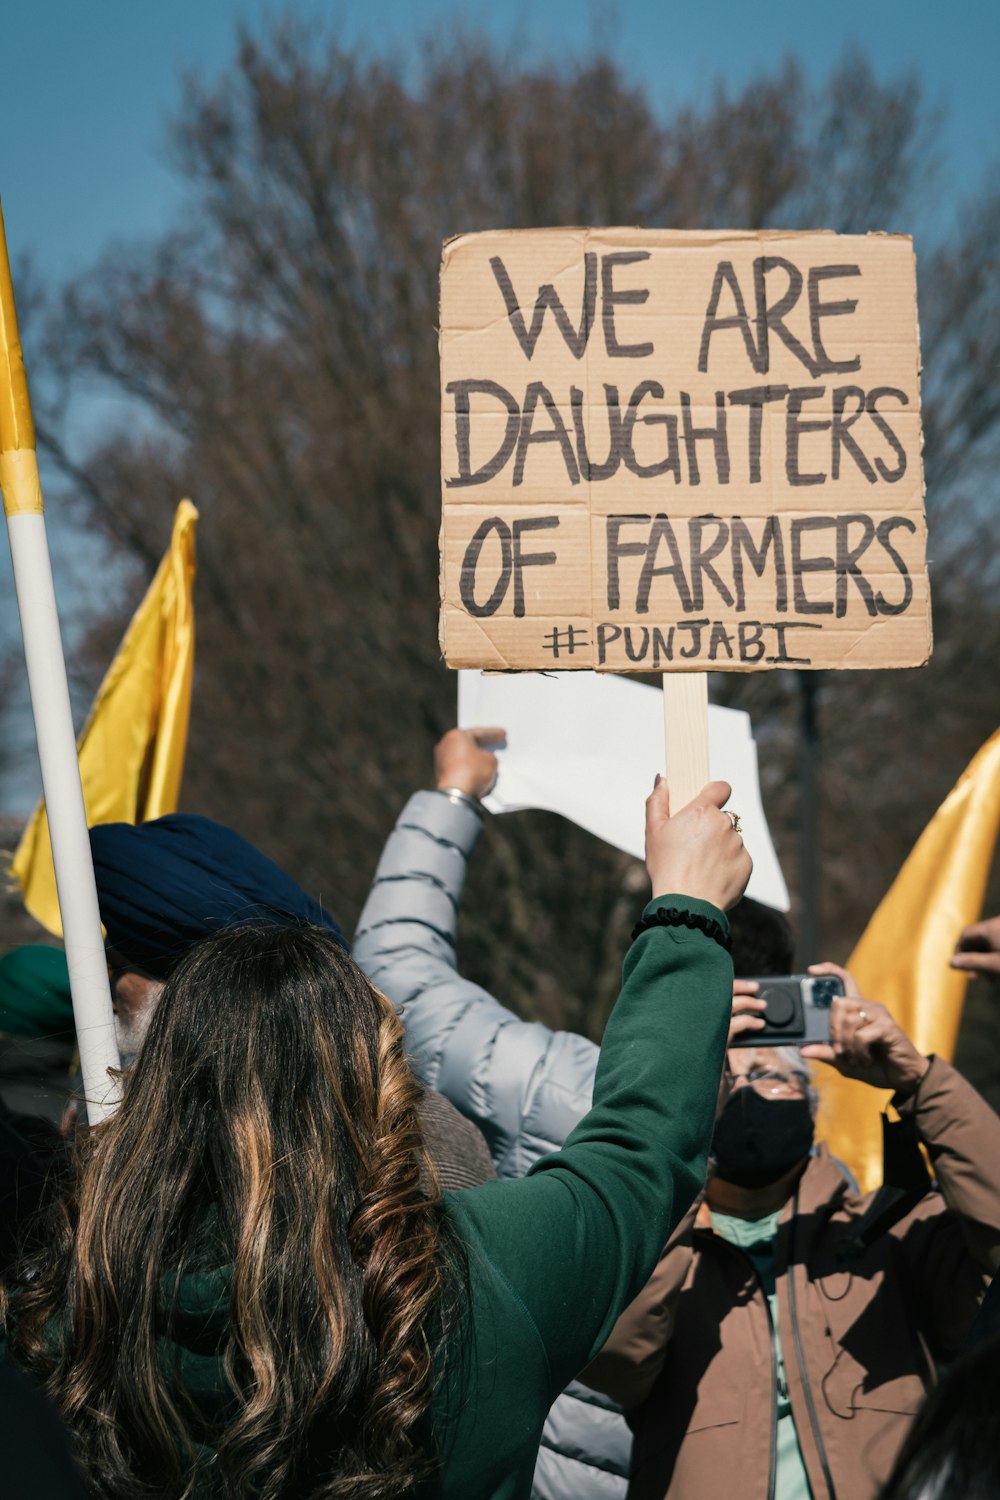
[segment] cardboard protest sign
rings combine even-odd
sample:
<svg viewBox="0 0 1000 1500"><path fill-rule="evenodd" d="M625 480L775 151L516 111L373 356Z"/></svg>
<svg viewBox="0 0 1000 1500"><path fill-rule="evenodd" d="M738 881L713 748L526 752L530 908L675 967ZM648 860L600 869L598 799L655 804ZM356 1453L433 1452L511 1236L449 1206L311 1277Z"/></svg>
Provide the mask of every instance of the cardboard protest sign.
<svg viewBox="0 0 1000 1500"><path fill-rule="evenodd" d="M914 254L908 236L561 229L468 234L445 245L441 287L442 449L442 649L449 666L520 670L583 668L621 672L914 666L927 660L932 642L926 567Z"/></svg>

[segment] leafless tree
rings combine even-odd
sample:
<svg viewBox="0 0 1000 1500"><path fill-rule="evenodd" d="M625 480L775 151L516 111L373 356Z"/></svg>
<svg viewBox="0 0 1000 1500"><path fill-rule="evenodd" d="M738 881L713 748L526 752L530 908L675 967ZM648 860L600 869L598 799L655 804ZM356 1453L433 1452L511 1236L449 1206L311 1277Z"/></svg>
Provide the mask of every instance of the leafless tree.
<svg viewBox="0 0 1000 1500"><path fill-rule="evenodd" d="M931 120L916 79L878 80L862 56L850 53L815 90L792 61L734 94L719 89L702 107L667 113L599 50L569 65L516 63L478 40L431 47L405 66L315 40L285 23L259 42L243 35L231 72L211 84L188 83L171 141L189 201L175 234L131 252L116 248L66 292L50 322L44 361L54 389L70 393L95 378L118 396L128 414L82 450L67 439L55 409L43 429L80 510L141 577L156 565L176 499L189 493L201 507L198 671L184 804L237 826L321 895L349 929L363 898L382 842L407 792L427 781L430 743L454 718L454 684L436 648L438 514L437 271L442 239L459 231L567 223L904 230L932 155ZM927 451L938 648L926 673L829 677L825 685L824 914L834 953L843 955L928 815L997 718L995 552L983 544L996 494L997 393L995 308L1000 194L994 181L921 268L927 372ZM529 1014L599 1035L641 889L634 863L551 816L498 819L475 870L462 931L464 967ZM761 743L768 811L786 864L794 872L796 800L796 685L784 674L713 679L716 696L751 709ZM127 593L92 640L95 678L127 610Z"/></svg>

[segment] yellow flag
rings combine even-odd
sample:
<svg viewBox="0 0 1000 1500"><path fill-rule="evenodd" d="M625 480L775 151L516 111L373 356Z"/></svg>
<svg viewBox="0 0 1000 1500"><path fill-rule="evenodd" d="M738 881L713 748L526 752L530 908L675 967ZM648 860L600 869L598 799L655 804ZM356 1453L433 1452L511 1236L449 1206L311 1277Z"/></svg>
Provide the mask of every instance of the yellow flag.
<svg viewBox="0 0 1000 1500"><path fill-rule="evenodd" d="M871 920L846 965L856 976L863 996L884 1003L921 1052L952 1059L968 978L948 966L960 931L979 917L1000 825L1000 729L982 747L925 829ZM822 1098L820 1131L834 1153L851 1168L864 1191L880 1185L882 1170L880 1112L889 1096L820 1066L816 1070Z"/></svg>
<svg viewBox="0 0 1000 1500"><path fill-rule="evenodd" d="M171 813L177 808L187 742L194 655L193 593L197 509L185 499L176 511L171 543L99 689L77 746L88 826L115 821L137 823ZM39 802L14 855L12 871L21 886L26 909L55 936L62 934L45 803Z"/></svg>

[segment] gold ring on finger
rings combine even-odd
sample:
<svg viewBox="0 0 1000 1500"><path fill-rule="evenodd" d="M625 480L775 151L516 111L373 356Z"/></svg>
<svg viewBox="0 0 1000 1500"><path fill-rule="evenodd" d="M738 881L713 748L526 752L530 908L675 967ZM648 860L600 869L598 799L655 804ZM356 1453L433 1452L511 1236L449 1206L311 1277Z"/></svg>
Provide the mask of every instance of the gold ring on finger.
<svg viewBox="0 0 1000 1500"><path fill-rule="evenodd" d="M864 1009L860 1009L857 1014L859 1023L863 1025L868 1024L870 1018L868 1014Z"/></svg>
<svg viewBox="0 0 1000 1500"><path fill-rule="evenodd" d="M733 831L739 835L741 832L741 822L740 815L733 810L725 809L726 816L731 820Z"/></svg>

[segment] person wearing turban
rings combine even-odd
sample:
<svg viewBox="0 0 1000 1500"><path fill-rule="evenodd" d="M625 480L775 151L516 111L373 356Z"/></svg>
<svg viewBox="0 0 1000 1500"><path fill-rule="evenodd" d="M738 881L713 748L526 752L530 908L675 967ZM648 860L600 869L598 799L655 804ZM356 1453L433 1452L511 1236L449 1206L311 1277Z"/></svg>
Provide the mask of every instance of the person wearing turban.
<svg viewBox="0 0 1000 1500"><path fill-rule="evenodd" d="M137 1053L162 986L179 959L199 940L219 930L265 921L281 924L309 923L323 927L346 949L340 929L323 907L271 860L234 831L202 815L174 814L139 825L112 823L91 828L90 836L101 917L106 935L119 1046L126 1062Z"/></svg>
<svg viewBox="0 0 1000 1500"><path fill-rule="evenodd" d="M19 946L0 956L0 1101L13 1113L58 1124L65 1104L75 1047L73 1015L66 959L62 949L39 944Z"/></svg>
<svg viewBox="0 0 1000 1500"><path fill-rule="evenodd" d="M346 951L349 947L331 915L270 859L234 831L202 815L174 814L139 825L112 823L91 828L90 836L101 917L105 928L119 1046L125 1066L138 1051L166 979L182 956L198 941L218 931L263 922L291 925L305 923L325 928ZM483 1134L440 1095L426 1089L420 1116L426 1141L444 1188L464 1188L496 1176Z"/></svg>

